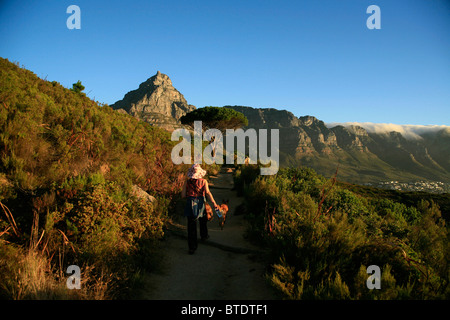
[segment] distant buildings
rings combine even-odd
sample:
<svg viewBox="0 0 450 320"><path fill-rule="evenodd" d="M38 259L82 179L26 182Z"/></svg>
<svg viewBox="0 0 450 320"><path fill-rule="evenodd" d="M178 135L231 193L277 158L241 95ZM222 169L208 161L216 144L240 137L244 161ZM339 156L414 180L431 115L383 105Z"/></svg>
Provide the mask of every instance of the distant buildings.
<svg viewBox="0 0 450 320"><path fill-rule="evenodd" d="M367 183L364 185L385 189L391 190L406 191L420 191L434 193L450 193L450 183L446 183L438 181L422 181L410 182L388 181L383 182L373 183Z"/></svg>

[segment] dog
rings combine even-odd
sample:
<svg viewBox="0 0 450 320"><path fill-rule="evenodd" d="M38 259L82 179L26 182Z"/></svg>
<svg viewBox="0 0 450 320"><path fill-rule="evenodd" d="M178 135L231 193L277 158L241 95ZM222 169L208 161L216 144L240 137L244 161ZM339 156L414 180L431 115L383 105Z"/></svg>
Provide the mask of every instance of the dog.
<svg viewBox="0 0 450 320"><path fill-rule="evenodd" d="M221 216L220 218L219 216L219 227L220 227L222 231L226 220L226 218L229 208L228 209L228 204L229 200L223 200L221 205L219 207L219 212ZM206 212L208 221L210 221L213 219L214 215L214 214L213 210L209 204L206 204L205 207Z"/></svg>

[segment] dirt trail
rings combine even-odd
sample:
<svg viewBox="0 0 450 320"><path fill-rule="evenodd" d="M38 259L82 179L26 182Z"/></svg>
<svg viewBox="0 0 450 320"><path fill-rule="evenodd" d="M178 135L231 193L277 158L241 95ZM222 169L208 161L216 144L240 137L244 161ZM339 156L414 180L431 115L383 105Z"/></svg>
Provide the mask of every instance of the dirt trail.
<svg viewBox="0 0 450 320"><path fill-rule="evenodd" d="M217 203L221 203L222 199L229 199L229 210L226 223L222 231L218 225L217 216L207 224L210 237L206 242L200 242L194 255L188 255L186 222L180 211L179 220L174 222L167 234L167 243L164 250L163 272L148 274L145 283L145 289L142 295L142 299L160 300L178 300L195 299L208 300L212 299L233 300L259 300L276 299L273 291L266 282L264 278L264 266L260 260L262 249L254 246L245 240L243 236L245 229L243 215L235 215L235 209L244 199L236 196L236 192L231 190L233 184L232 173L223 169L221 173L211 181L210 186L211 191Z"/></svg>

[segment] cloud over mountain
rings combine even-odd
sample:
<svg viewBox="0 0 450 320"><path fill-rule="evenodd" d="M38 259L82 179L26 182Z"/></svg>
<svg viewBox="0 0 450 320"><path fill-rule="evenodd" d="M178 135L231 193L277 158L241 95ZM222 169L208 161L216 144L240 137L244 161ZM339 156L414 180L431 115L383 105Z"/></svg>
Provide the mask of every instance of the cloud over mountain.
<svg viewBox="0 0 450 320"><path fill-rule="evenodd" d="M340 125L345 127L354 126L359 126L365 129L369 132L379 134L391 132L393 131L401 133L404 138L411 140L421 140L423 134L430 133L434 133L443 129L450 130L450 126L440 125L403 125L388 123L357 122L347 122L343 123L334 122L330 123L326 123L327 128L332 128Z"/></svg>

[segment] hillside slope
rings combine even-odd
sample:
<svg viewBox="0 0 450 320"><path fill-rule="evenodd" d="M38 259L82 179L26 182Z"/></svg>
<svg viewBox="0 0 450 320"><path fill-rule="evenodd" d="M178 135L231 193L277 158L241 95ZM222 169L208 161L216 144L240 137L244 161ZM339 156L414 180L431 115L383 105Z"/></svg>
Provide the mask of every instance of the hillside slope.
<svg viewBox="0 0 450 320"><path fill-rule="evenodd" d="M0 125L2 133L0 144L2 155L1 171L10 182L25 190L33 190L82 174L102 172L106 178L113 180L123 176L130 183L138 184L147 191L153 193L164 193L170 191L171 186L162 186L150 177L157 175L165 177L169 180L177 174L177 169L170 160L170 153L173 146L168 133L164 130L149 125L132 117L113 111L108 105L100 105L86 97L83 93L76 93L63 87L59 83L41 80L28 70L20 68L4 59L0 59L0 78ZM155 172L155 168L161 168L161 172Z"/></svg>
<svg viewBox="0 0 450 320"><path fill-rule="evenodd" d="M1 279L0 296L13 299L51 297L65 287L65 278L60 279L69 264L82 267L86 291L76 291L81 297L96 298L118 294L111 288L124 286L124 282L141 267L151 266L153 242L163 236L164 221L172 196L180 191L185 166L174 166L170 156L173 145L167 132L128 115L119 113L106 105L100 105L86 97L84 93L68 90L55 81L51 82L40 79L35 74L4 59L0 59L0 248L0 261L10 261L0 264ZM33 283L44 283L39 288ZM43 261L38 266L35 261ZM142 256L138 253L148 251ZM29 277L38 277L31 281Z"/></svg>

